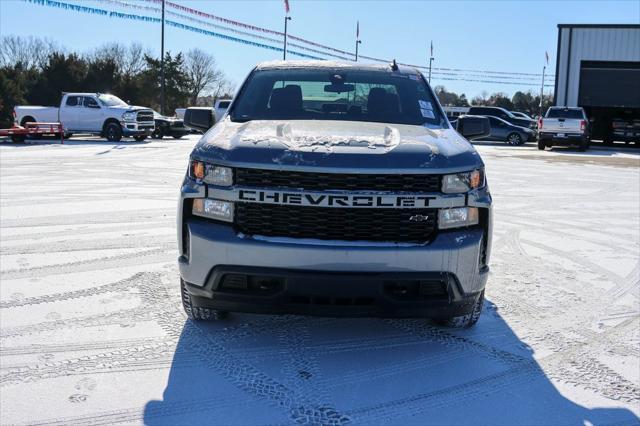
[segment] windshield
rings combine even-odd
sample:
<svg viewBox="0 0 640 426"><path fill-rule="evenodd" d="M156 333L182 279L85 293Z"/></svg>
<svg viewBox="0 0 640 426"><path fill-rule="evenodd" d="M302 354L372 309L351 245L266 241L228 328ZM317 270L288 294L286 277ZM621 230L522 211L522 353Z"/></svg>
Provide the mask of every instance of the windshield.
<svg viewBox="0 0 640 426"><path fill-rule="evenodd" d="M98 96L98 98L103 105L107 107L113 107L128 106L128 104L119 98L115 96L111 95L102 94Z"/></svg>
<svg viewBox="0 0 640 426"><path fill-rule="evenodd" d="M583 119L582 111L578 109L565 109L551 108L547 114L547 118Z"/></svg>
<svg viewBox="0 0 640 426"><path fill-rule="evenodd" d="M231 120L236 121L263 120L337 120L360 121L418 125L427 123L441 125L445 122L442 114L426 83L418 74L393 73L386 71L352 70L280 69L257 71L253 73L243 87L231 113Z"/></svg>

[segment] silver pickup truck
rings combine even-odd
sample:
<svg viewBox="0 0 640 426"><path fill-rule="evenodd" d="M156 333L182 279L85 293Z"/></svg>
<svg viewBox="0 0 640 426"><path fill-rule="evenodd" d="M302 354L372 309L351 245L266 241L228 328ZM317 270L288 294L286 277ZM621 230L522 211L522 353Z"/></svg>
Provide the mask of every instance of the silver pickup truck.
<svg viewBox="0 0 640 426"><path fill-rule="evenodd" d="M555 145L566 146L576 146L582 151L588 149L590 142L589 121L582 107L552 107L548 109L544 118L540 118L538 124L538 149L543 150L547 147L551 147Z"/></svg>
<svg viewBox="0 0 640 426"><path fill-rule="evenodd" d="M188 316L194 320L222 319L228 312L287 313L339 316L427 317L449 326L466 327L474 325L481 314L488 274L492 231L491 198L481 157L465 137L484 137L490 132L486 117L460 117L457 130L452 128L428 83L418 71L393 65L381 66L313 61L309 62L275 62L258 65L245 80L227 115L204 135L191 154L188 169L182 185L178 219L179 264L183 305Z"/></svg>

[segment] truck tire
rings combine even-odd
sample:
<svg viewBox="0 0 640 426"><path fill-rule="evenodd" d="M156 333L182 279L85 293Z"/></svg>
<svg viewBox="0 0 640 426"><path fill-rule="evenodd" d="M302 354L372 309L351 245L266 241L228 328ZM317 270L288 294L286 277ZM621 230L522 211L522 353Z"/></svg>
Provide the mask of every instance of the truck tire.
<svg viewBox="0 0 640 426"><path fill-rule="evenodd" d="M545 150L546 146L547 145L543 142L545 141L538 140L537 144L538 150Z"/></svg>
<svg viewBox="0 0 640 426"><path fill-rule="evenodd" d="M123 134L121 126L117 123L113 122L108 122L104 128L104 136L108 141L113 142L119 142L122 138Z"/></svg>
<svg viewBox="0 0 640 426"><path fill-rule="evenodd" d="M228 311L223 311L207 308L193 306L191 297L186 288L184 281L180 279L182 301L183 307L188 318L195 321L209 321L222 320L228 317L229 313Z"/></svg>
<svg viewBox="0 0 640 426"><path fill-rule="evenodd" d="M160 127L156 126L151 136L152 136L153 139L162 139L164 136L164 130Z"/></svg>
<svg viewBox="0 0 640 426"><path fill-rule="evenodd" d="M25 135L12 135L11 138L12 142L17 143L24 143L26 138Z"/></svg>
<svg viewBox="0 0 640 426"><path fill-rule="evenodd" d="M484 301L484 289L474 304L473 310L469 313L465 315L447 318L435 319L434 322L439 325L452 328L469 328L474 326L478 321L482 312L483 305Z"/></svg>
<svg viewBox="0 0 640 426"><path fill-rule="evenodd" d="M145 135L137 135L139 136L134 136L134 140L138 141L136 142L141 142L145 140L147 136Z"/></svg>
<svg viewBox="0 0 640 426"><path fill-rule="evenodd" d="M514 133L509 134L506 139L506 140L509 145L516 146L522 145L524 142L524 140L520 134L514 132Z"/></svg>
<svg viewBox="0 0 640 426"><path fill-rule="evenodd" d="M183 134L174 134L171 136L175 139L181 139L183 136Z"/></svg>

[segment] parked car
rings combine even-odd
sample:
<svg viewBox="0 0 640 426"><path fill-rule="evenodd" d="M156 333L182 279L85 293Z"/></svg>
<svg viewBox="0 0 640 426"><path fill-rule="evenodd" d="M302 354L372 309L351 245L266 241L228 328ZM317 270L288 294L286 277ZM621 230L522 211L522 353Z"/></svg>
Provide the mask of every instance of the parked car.
<svg viewBox="0 0 640 426"><path fill-rule="evenodd" d="M183 120L176 117L170 117L164 116L153 110L155 127L152 137L156 139L161 139L165 136L170 136L176 139L179 139L185 135L190 133L190 130L184 126Z"/></svg>
<svg viewBox="0 0 640 426"><path fill-rule="evenodd" d="M556 145L565 146L577 146L581 152L589 148L590 140L590 130L589 121L583 108L579 107L552 107L548 109L544 118L540 118L538 124L538 149L543 150L547 147L551 147Z"/></svg>
<svg viewBox="0 0 640 426"><path fill-rule="evenodd" d="M123 136L131 136L138 141L142 141L154 131L153 111L148 108L129 105L118 97L109 94L93 93L67 93L62 96L60 107L28 106L16 106L14 110L16 123L22 126L28 122L61 122L67 138L74 133L85 133L99 135L105 137L110 141L120 141Z"/></svg>
<svg viewBox="0 0 640 426"><path fill-rule="evenodd" d="M223 319L228 312L287 313L338 316L395 316L431 318L447 326L473 327L482 312L492 233L491 197L480 156L466 139L488 135L489 123L485 117L459 117L457 130L452 128L424 76L412 68L322 61L285 61L259 64L246 79L227 116L194 147L182 186L177 225L182 302L188 317L197 320ZM210 111L188 108L184 123L206 131L212 123Z"/></svg>
<svg viewBox="0 0 640 426"><path fill-rule="evenodd" d="M529 118L525 118L517 117L507 110L500 107L478 106L473 106L469 108L468 114L471 115L492 116L500 118L512 124L519 126L530 128L536 130L537 125L535 121Z"/></svg>
<svg viewBox="0 0 640 426"><path fill-rule="evenodd" d="M522 145L527 142L536 140L536 132L533 130L527 127L518 126L510 123L500 118L492 116L488 116L490 124L490 136L481 139L483 140L500 141L504 141L511 145Z"/></svg>
<svg viewBox="0 0 640 426"><path fill-rule="evenodd" d="M533 118L526 114L522 112L516 111L510 111L512 115L513 115L518 118L522 118L530 120L535 121Z"/></svg>

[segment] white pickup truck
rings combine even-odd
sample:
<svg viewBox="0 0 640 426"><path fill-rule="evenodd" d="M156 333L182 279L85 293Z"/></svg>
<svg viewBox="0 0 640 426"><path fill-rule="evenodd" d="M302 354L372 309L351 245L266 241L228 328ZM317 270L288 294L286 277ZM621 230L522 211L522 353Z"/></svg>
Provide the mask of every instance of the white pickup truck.
<svg viewBox="0 0 640 426"><path fill-rule="evenodd" d="M23 127L28 122L61 122L67 138L74 133L86 133L100 135L113 142L120 141L123 136L130 136L139 142L151 135L155 128L153 112L151 109L137 106L131 106L116 96L97 93L67 93L62 96L60 107L28 106L16 106L14 110L15 122Z"/></svg>
<svg viewBox="0 0 640 426"><path fill-rule="evenodd" d="M550 107L544 117L539 119L538 124L538 149L543 150L547 147L551 147L555 145L568 146L577 146L581 151L585 151L589 147L590 137L589 121L583 108L579 107Z"/></svg>

